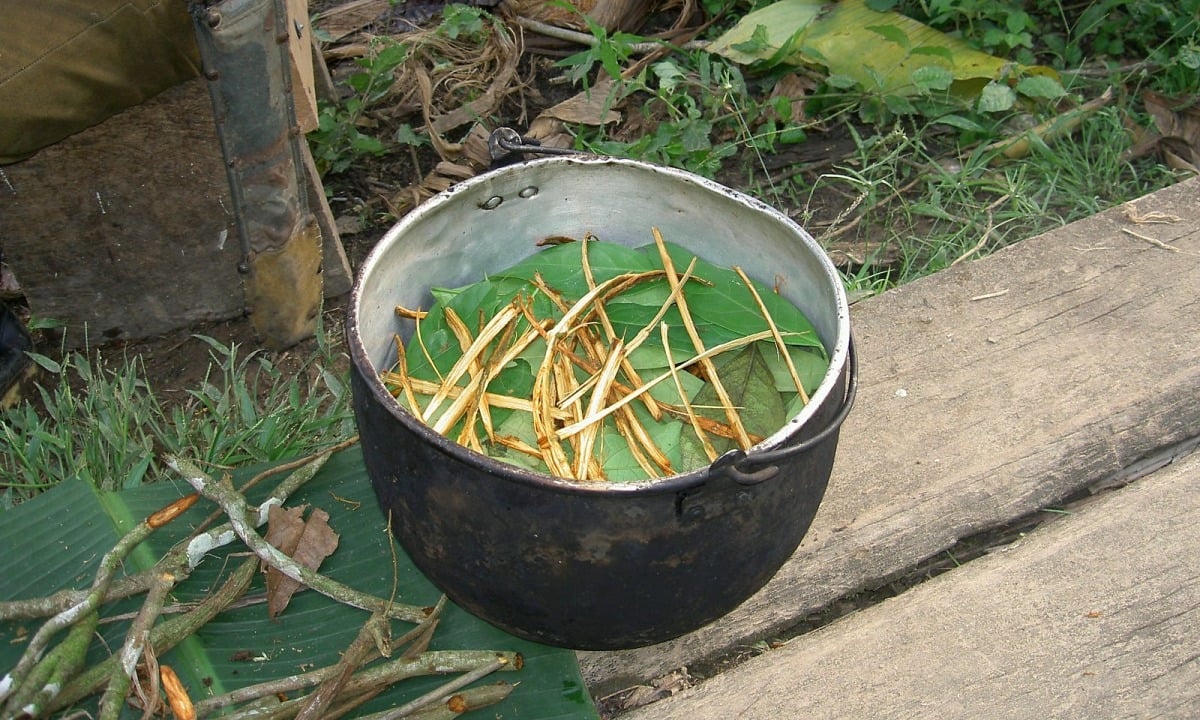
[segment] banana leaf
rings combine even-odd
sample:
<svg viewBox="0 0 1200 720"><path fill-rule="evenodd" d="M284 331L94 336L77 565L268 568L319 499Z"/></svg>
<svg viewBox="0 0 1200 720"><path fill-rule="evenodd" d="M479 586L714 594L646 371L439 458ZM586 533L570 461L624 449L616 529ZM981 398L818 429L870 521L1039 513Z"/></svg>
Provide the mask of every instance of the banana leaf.
<svg viewBox="0 0 1200 720"><path fill-rule="evenodd" d="M899 13L873 11L861 0L842 0L833 4L822 0L782 0L750 13L710 45L709 51L745 65L758 62L824 66L832 79L850 79L869 91L876 91L886 95L909 95L936 90L947 90L953 97L974 101L990 83L1004 82L1008 77L1035 76L1053 80L1058 94L1062 94L1055 71L1045 66L1024 66L975 50L961 40L945 34ZM1046 97L1047 89L1037 84L1033 86L1037 97Z"/></svg>
<svg viewBox="0 0 1200 720"><path fill-rule="evenodd" d="M0 601L42 596L66 588L83 588L90 585L100 559L132 525L191 490L185 483L162 483L114 493L99 491L84 481L70 480L0 516ZM333 664L354 639L368 614L304 589L275 622L268 619L265 603L225 611L191 638L158 659L174 668L194 701L241 687ZM336 454L287 505L308 504L328 511L332 528L342 536L339 548L321 565L321 572L353 587L386 598L395 592L396 601L423 606L434 605L440 595L391 539L369 483L358 447ZM515 638L448 604L429 648L520 651L526 663L520 671L499 673L479 681L479 685L504 680L517 685L507 700L466 717L559 720L593 720L598 718L572 651L546 647ZM191 510L154 534L127 558L123 572L131 574L150 566L215 507L202 499ZM205 559L171 596L177 602L199 600L220 582L240 559L229 554L246 552L239 541ZM448 676L416 678L399 682L357 710L361 714L398 706L448 681ZM0 622L0 668L11 669L42 620ZM92 643L88 664L100 661L121 646L128 620L100 624L103 641ZM135 611L142 600L136 598L104 606L102 618ZM264 593L264 582L260 573L246 596ZM260 501L275 483L268 481L250 499ZM412 626L396 621L392 635L399 636ZM122 717L137 718L141 713L128 707ZM234 479L250 477L251 472L237 472ZM95 698L82 707L94 712Z"/></svg>

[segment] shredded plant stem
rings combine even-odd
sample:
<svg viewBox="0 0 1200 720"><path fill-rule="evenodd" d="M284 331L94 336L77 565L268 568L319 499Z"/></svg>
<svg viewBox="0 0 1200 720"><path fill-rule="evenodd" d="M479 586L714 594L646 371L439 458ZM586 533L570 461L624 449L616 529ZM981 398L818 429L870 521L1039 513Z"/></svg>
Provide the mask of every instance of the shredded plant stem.
<svg viewBox="0 0 1200 720"><path fill-rule="evenodd" d="M591 238L586 236L581 244L581 263L585 279L590 289L594 289L596 284L592 271L587 249ZM608 342L613 344L618 338L602 302L598 303L596 309L596 315L605 333ZM642 379L625 352L619 359L620 369L634 386L642 384ZM649 396L644 396L644 403L652 418L657 421L661 419L662 414L656 402Z"/></svg>
<svg viewBox="0 0 1200 720"><path fill-rule="evenodd" d="M702 426L698 421L699 417L695 413L681 382L670 347L668 334L669 326L664 322L660 324L661 336L671 377L683 402L687 416L696 435L710 461L715 460L719 454L712 444Z"/></svg>
<svg viewBox="0 0 1200 720"><path fill-rule="evenodd" d="M732 268L742 280L752 296L771 332L777 348L780 353L804 406L809 403L809 398L793 362L787 346L768 309L750 279L738 265Z"/></svg>
<svg viewBox="0 0 1200 720"><path fill-rule="evenodd" d="M718 374L715 356L769 340L783 357L775 372L786 370L802 402L809 401L785 338L758 289L740 267L731 268L752 297L758 312L750 311L751 323L760 315L767 328L707 348L684 294L688 283L714 284L694 275L699 259L693 256L683 273L678 272L659 229L651 228L660 269L620 271L605 254L605 274L620 273L599 281L593 269L590 247L597 240L589 234L578 245L583 284L570 286L583 296L573 300L551 284L535 266L517 277L530 285L502 303L490 319L481 307L474 328L449 305L443 306L437 357L447 364L446 340L461 352L446 372L439 371L421 333L429 313L397 307L396 314L416 323L413 337L437 381L409 376L409 358L398 335L396 368L380 374L383 381L430 428L481 454L504 448L499 458L525 465L522 455L555 476L585 482L604 481L616 467L624 478L671 476L680 470L659 442L671 452L678 452L675 439L664 440L662 421L666 416L689 425L710 463L720 455L712 439L720 437L746 450L764 438L746 428L741 413ZM689 398L688 371L700 377L716 395L720 419L700 414ZM530 388L525 398L491 390L491 385L519 358L533 373L514 387ZM657 332L667 370L647 379L634 363L655 356L633 354ZM666 298L656 307L619 297L642 282L665 279ZM671 324L663 320L674 306L692 347L681 362L668 341ZM605 305L615 299L624 303L635 302L654 317L643 325L642 315L630 326L628 305L619 317ZM492 416L494 408L524 414L498 426ZM678 402L649 390L670 379ZM550 316L539 318L534 307L548 308ZM544 343L531 353L527 350L538 340ZM643 405L655 425L635 405Z"/></svg>
<svg viewBox="0 0 1200 720"><path fill-rule="evenodd" d="M772 337L769 329L738 338L707 348L704 352L678 364L675 368L650 379L643 385L619 400L607 406L603 410L580 421L558 429L558 436L568 437L581 431L589 425L602 420L648 391L657 384L672 378L674 372L691 367L722 353L749 345Z"/></svg>
<svg viewBox="0 0 1200 720"><path fill-rule="evenodd" d="M680 311L684 326L699 357L703 358L700 362L706 378L711 384L721 402L727 419L737 434L737 439L743 450L748 450L753 444L741 421L739 412L732 402L711 360L704 356L705 347L687 308L687 301L681 292L674 302ZM661 234L657 228L652 228L652 233L669 282L673 288L681 283L677 274Z"/></svg>

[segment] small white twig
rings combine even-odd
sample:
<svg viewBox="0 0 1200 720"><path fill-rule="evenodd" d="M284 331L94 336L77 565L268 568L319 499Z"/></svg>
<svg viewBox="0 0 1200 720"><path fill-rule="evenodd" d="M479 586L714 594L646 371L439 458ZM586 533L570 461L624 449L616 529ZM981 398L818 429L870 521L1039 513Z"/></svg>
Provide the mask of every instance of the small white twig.
<svg viewBox="0 0 1200 720"><path fill-rule="evenodd" d="M166 463L200 494L219 505L227 516L234 532L252 552L266 563L288 577L337 601L372 612L381 612L389 617L418 624L426 618L423 608L392 602L364 593L311 570L268 543L256 530L251 508L241 494L228 483L213 479L188 460L168 454L165 458Z"/></svg>
<svg viewBox="0 0 1200 720"><path fill-rule="evenodd" d="M980 295L970 298L971 301L979 301L998 297L1006 295L1009 291L1007 288L1002 290L990 293Z"/></svg>
<svg viewBox="0 0 1200 720"><path fill-rule="evenodd" d="M1174 246L1126 228L1121 228L1121 231L1135 238L1143 241L1159 248L1173 252L1190 255L1195 255L1195 253L1188 252Z"/></svg>

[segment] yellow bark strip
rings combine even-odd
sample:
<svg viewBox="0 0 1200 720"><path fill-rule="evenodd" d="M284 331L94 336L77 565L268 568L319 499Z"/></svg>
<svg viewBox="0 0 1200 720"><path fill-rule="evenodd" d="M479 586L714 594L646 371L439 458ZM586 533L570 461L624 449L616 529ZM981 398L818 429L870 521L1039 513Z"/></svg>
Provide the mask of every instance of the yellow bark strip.
<svg viewBox="0 0 1200 720"><path fill-rule="evenodd" d="M739 266L733 266L734 270L742 280L752 296L768 326L778 350L782 355L787 368L803 404L807 405L809 401L808 396L792 360L786 344L768 309L750 279Z"/></svg>
<svg viewBox="0 0 1200 720"><path fill-rule="evenodd" d="M582 421L558 428L557 436L566 437L580 432L588 425L602 420L650 390L654 386L671 378L674 371L685 369L727 351L734 350L771 337L770 331L765 330L725 342L707 349L702 353L682 362L676 368L667 371L651 379L617 401L607 406L597 414L589 416Z"/></svg>
<svg viewBox="0 0 1200 720"><path fill-rule="evenodd" d="M668 326L665 322L660 325L662 340L669 370L692 428L701 444L710 462L716 460L718 454L698 420L700 416L696 415L682 383L678 376L668 338Z"/></svg>
<svg viewBox="0 0 1200 720"><path fill-rule="evenodd" d="M603 407L620 368L623 342L617 338L609 349L605 362L598 375L587 410L587 415L599 412ZM578 480L588 480L589 461L592 457L597 437L603 428L602 422L588 427L577 436L575 476Z"/></svg>
<svg viewBox="0 0 1200 720"><path fill-rule="evenodd" d="M501 309L484 327L468 348L442 380L443 388L433 396L421 419L429 423L434 413L449 394L449 387L456 385L469 368L471 364L490 342L498 336L508 324L514 321L521 313L511 305Z"/></svg>
<svg viewBox="0 0 1200 720"><path fill-rule="evenodd" d="M618 339L602 301L597 301L595 309L597 318L605 333L606 339L610 344ZM594 289L596 284L590 263L587 250L589 243L585 237L585 241L581 243L581 260L584 276L589 289ZM641 377L628 358L626 353L619 361L621 371L625 374L626 378L635 386L642 384ZM643 396L644 404L654 420L659 421L662 417L661 411L650 396Z"/></svg>
<svg viewBox="0 0 1200 720"><path fill-rule="evenodd" d="M706 378L712 386L722 404L723 410L730 425L737 435L737 441L743 450L748 450L753 444L742 423L738 410L733 404L719 377L715 367L709 358L704 358L699 361ZM697 357L703 357L705 348L688 310L686 299L681 292L676 299L676 305L680 311L685 329L697 352ZM666 271L666 276L673 289L679 285L679 277L676 273L670 256L666 249L662 236L657 228L652 228L652 232L661 260Z"/></svg>

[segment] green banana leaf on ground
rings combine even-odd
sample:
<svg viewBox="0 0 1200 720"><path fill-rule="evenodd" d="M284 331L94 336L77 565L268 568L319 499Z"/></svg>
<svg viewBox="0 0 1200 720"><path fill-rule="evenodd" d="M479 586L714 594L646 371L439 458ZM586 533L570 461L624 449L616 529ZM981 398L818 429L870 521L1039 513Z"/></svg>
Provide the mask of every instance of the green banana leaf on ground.
<svg viewBox="0 0 1200 720"><path fill-rule="evenodd" d="M86 588L91 584L101 557L135 524L192 490L185 482L161 483L119 492L103 492L82 481L70 480L0 516L0 601L43 596L64 588ZM194 702L241 687L335 664L366 622L369 613L337 603L309 589L296 594L282 615L271 621L263 602L224 611L200 631L157 659L175 669ZM403 551L392 542L368 480L358 446L336 454L285 506L316 506L330 513L329 525L341 536L336 550L320 567L320 572L364 592L403 603L431 607L441 595L414 567ZM517 685L507 699L465 717L554 720L594 720L598 715L586 689L573 651L546 647L515 638L448 604L432 637L429 650L471 649L520 652L525 662L520 671L495 673L475 683L482 685L502 680ZM216 507L202 500L141 544L124 563L125 575L151 566ZM240 562L246 548L238 542L205 558L171 595L172 601L184 603L205 598ZM453 675L400 680L354 712L356 716L398 706L447 682ZM0 667L6 672L15 665L30 637L43 620L0 622ZM100 624L103 642L92 641L87 664L103 661L121 646L129 620ZM141 596L104 606L102 618L137 611ZM250 493L251 502L261 502L277 479ZM262 595L264 580L259 572L246 596ZM413 626L396 620L392 633L397 637ZM137 718L141 712L127 706L122 717ZM94 712L96 698L80 705ZM234 484L253 473L238 471Z"/></svg>
<svg viewBox="0 0 1200 720"><path fill-rule="evenodd" d="M898 98L941 90L966 103L977 103L981 111L1000 111L1010 109L1021 96L1032 98L1054 98L1065 94L1055 71L1045 66L1024 66L973 49L964 42L896 12L881 12L870 9L863 0L843 0L833 3L816 0L782 0L750 13L709 46L708 50L741 64L761 63L818 66L826 69L831 83L843 88L856 84L868 91Z"/></svg>

